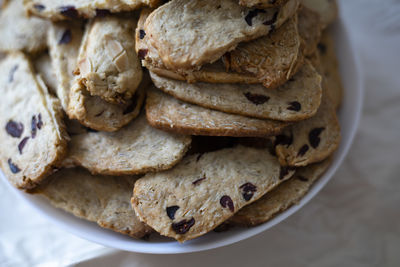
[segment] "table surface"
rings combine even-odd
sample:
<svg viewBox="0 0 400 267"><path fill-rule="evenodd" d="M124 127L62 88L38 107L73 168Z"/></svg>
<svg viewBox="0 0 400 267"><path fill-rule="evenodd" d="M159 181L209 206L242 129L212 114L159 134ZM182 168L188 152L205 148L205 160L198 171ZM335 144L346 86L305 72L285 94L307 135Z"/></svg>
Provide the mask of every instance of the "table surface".
<svg viewBox="0 0 400 267"><path fill-rule="evenodd" d="M81 239L63 231L40 217L11 193L7 191L4 182L0 181L0 211L0 266L175 266L311 266L400 266L400 118L400 2L396 0L341 0L341 14L350 32L361 62L365 86L365 100L362 120L352 148L344 163L325 188L309 203L301 210L275 227L257 236L230 246L209 251L180 255L149 255L116 251Z"/></svg>

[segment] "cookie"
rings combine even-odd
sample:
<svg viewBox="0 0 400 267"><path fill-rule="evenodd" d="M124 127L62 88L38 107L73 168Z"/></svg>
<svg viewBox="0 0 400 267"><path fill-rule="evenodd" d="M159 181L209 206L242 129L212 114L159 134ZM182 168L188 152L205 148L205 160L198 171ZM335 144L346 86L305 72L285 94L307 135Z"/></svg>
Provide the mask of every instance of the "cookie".
<svg viewBox="0 0 400 267"><path fill-rule="evenodd" d="M148 91L146 102L146 114L148 122L154 127L166 131L192 135L226 136L243 137L263 137L280 134L285 127L290 124L277 121L269 120L263 120L246 117L239 115L235 115L209 109L183 102L176 99L155 89Z"/></svg>
<svg viewBox="0 0 400 267"><path fill-rule="evenodd" d="M303 52L306 57L308 57L312 55L316 52L318 43L319 43L321 36L322 26L319 15L315 12L303 6L298 13L298 22L299 20L298 29L299 33L304 42L304 48Z"/></svg>
<svg viewBox="0 0 400 267"><path fill-rule="evenodd" d="M61 106L58 100L50 96L44 83L39 76L35 76L33 69L29 61L23 53L15 52L0 62L0 88L2 96L0 106L0 166L6 176L13 185L21 189L29 189L34 187L50 174L65 156L68 137L65 130Z"/></svg>
<svg viewBox="0 0 400 267"><path fill-rule="evenodd" d="M224 57L224 62L227 68L239 73L250 73L257 77L260 83L269 88L275 88L282 85L296 73L303 62L303 56L300 36L298 30L297 14L287 21L278 29L267 36L264 36L253 41L239 44L236 49L228 53Z"/></svg>
<svg viewBox="0 0 400 267"><path fill-rule="evenodd" d="M131 11L139 8L143 6L148 6L155 7L159 4L160 0L24 0L25 9L31 14L55 21L64 20L75 20L79 18L86 18L103 17L111 13L116 13L126 11Z"/></svg>
<svg viewBox="0 0 400 267"><path fill-rule="evenodd" d="M255 201L290 177L294 172L280 166L278 160L265 149L260 149L239 146L203 154L195 154L185 158L173 169L163 172L148 174L136 181L132 200L132 204L141 221L147 224L162 235L174 238L180 242L186 241L205 234L227 220L243 207Z"/></svg>
<svg viewBox="0 0 400 267"><path fill-rule="evenodd" d="M13 0L6 3L0 13L0 51L7 52L20 50L32 54L37 54L46 49L46 33L50 23L41 19L33 17L26 17L23 7L22 0Z"/></svg>
<svg viewBox="0 0 400 267"><path fill-rule="evenodd" d="M200 70L196 71L189 71L185 73L181 71L178 73L170 70L152 66L147 64L149 63L144 60L144 66L154 73L163 77L170 78L176 80L185 81L191 83L197 82L220 83L235 83L254 84L258 84L260 83L258 78L248 73L237 73L232 71L226 70L221 60L213 63L204 65Z"/></svg>
<svg viewBox="0 0 400 267"><path fill-rule="evenodd" d="M275 90L270 90L261 85L227 84L218 84L204 83L188 84L184 82L161 77L151 72L151 77L155 85L167 93L183 101L199 105L204 107L229 113L264 119L270 119L284 121L293 121L302 120L313 116L316 112L320 104L321 92L321 77L308 61L302 66L297 74L285 84Z"/></svg>
<svg viewBox="0 0 400 267"><path fill-rule="evenodd" d="M338 13L338 8L336 0L301 0L301 3L306 7L310 9L319 14L322 23L324 28L330 24L334 22L334 21L337 17Z"/></svg>
<svg viewBox="0 0 400 267"><path fill-rule="evenodd" d="M67 166L76 165L84 167L94 174L121 175L141 174L152 171L159 171L169 169L180 161L190 146L191 140L190 136L168 133L152 128L147 122L144 113L127 126L115 132L110 133L106 132L98 132L88 131L84 133L72 135L69 145L69 153L67 159Z"/></svg>
<svg viewBox="0 0 400 267"><path fill-rule="evenodd" d="M267 34L273 29L279 28L284 22L296 12L298 5L298 0L291 0L285 5L279 8L272 8L258 11L240 6L236 0L219 0L213 1L191 0L172 0L152 12L146 20L144 30L149 39L150 44L155 48L161 60L167 69L178 70L176 69L194 70L207 63L215 62L226 52L234 49L240 42L252 40Z"/></svg>
<svg viewBox="0 0 400 267"><path fill-rule="evenodd" d="M47 37L50 57L52 64L52 68L57 80L57 85L55 89L57 97L60 99L63 109L67 112L69 101L69 96L72 85L72 82L74 78L73 72L77 65L77 58L83 35L82 24L78 22L75 23L71 22L60 22L58 23L52 23L49 29Z"/></svg>
<svg viewBox="0 0 400 267"><path fill-rule="evenodd" d="M321 65L320 67L322 75L324 76L324 85L325 83L327 93L332 100L334 105L336 109L339 108L342 101L343 95L343 86L339 70L338 62L336 56L334 42L329 32L325 31L322 36L321 41L318 45L319 54Z"/></svg>
<svg viewBox="0 0 400 267"><path fill-rule="evenodd" d="M161 76L177 80L185 81L193 83L194 82L227 83L235 83L258 84L259 82L257 78L253 75L245 73L236 73L231 71L227 71L221 59L211 64L206 64L198 70L181 70L177 72L173 70L166 69L154 47L148 42L148 37L145 32L144 27L145 22L148 16L151 12L151 9L143 9L141 12L136 31L136 50L142 61L142 65L151 71Z"/></svg>
<svg viewBox="0 0 400 267"><path fill-rule="evenodd" d="M311 118L292 125L285 130L282 135L276 137L275 143L276 145L276 154L282 165L286 165L298 167L321 161L325 159L333 153L338 147L340 140L340 127L333 104L328 95L324 95L321 105L316 115Z"/></svg>
<svg viewBox="0 0 400 267"><path fill-rule="evenodd" d="M44 82L51 93L56 94L56 89L58 85L57 78L52 67L52 65L50 57L48 53L44 53L37 58L33 62L36 73L40 74Z"/></svg>
<svg viewBox="0 0 400 267"><path fill-rule="evenodd" d="M287 0L239 0L239 4L243 6L249 7L262 8L278 7L283 5L289 1Z"/></svg>
<svg viewBox="0 0 400 267"><path fill-rule="evenodd" d="M325 159L327 160L297 169L293 177L280 185L275 189L264 196L252 204L245 207L238 212L228 220L232 224L246 226L255 226L268 221L278 214L297 204L306 194L314 183L320 178L330 165L332 159Z"/></svg>
<svg viewBox="0 0 400 267"><path fill-rule="evenodd" d="M78 168L72 169L62 169L51 176L48 183L42 185L33 192L43 194L49 200L52 205L83 219L95 222L102 227L137 238L140 238L152 231L149 227L140 222L130 205L130 200L134 183L137 178L133 176L124 176L120 177L91 175L88 171Z"/></svg>
<svg viewBox="0 0 400 267"><path fill-rule="evenodd" d="M123 103L132 98L142 79L142 68L135 50L135 40L133 34L137 25L137 20L130 18L108 16L104 18L96 18L87 25L85 34L78 58L77 74L79 74L79 80L85 87L88 92L93 96L99 96L106 101L112 103Z"/></svg>
<svg viewBox="0 0 400 267"><path fill-rule="evenodd" d="M144 77L139 87L134 96L123 104L116 104L110 103L97 96L90 96L89 92L87 92L84 86L76 79L74 81L69 95L70 99L69 104L67 109L67 113L70 119L75 119L85 126L95 130L111 132L116 131L126 125L138 116L145 97L145 92L149 82L149 77Z"/></svg>

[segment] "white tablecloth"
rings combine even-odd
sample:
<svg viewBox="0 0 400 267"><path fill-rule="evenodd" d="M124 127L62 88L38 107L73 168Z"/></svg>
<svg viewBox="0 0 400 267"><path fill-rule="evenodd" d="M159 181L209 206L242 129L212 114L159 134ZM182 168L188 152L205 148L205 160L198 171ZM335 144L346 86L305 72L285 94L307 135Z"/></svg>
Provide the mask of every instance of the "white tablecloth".
<svg viewBox="0 0 400 267"><path fill-rule="evenodd" d="M400 2L395 0L341 0L342 13L359 53L365 79L366 98L361 124L353 146L346 160L329 184L307 205L297 213L273 228L251 239L226 247L204 252L181 255L150 255L122 252L100 246L73 236L57 228L38 215L8 191L4 184L0 181L0 266L65 266L69 265L86 266L232 266L400 266L400 6Z"/></svg>

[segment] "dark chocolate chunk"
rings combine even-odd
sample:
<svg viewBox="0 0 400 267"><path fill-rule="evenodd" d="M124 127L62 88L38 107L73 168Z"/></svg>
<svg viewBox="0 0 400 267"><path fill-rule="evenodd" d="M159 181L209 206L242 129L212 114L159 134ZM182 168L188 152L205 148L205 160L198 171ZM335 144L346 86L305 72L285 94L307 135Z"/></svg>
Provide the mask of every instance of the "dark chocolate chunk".
<svg viewBox="0 0 400 267"><path fill-rule="evenodd" d="M258 94L253 94L249 92L245 93L244 92L244 96L250 101L256 105L264 104L266 102L271 98L269 97L264 95Z"/></svg>
<svg viewBox="0 0 400 267"><path fill-rule="evenodd" d="M38 116L34 115L32 118L31 123L31 137L34 138L36 137L37 132L38 128L39 130L43 127L43 123L41 114L39 112Z"/></svg>
<svg viewBox="0 0 400 267"><path fill-rule="evenodd" d="M272 25L276 22L278 14L278 11L276 11L271 19L264 22L263 24L265 25L269 25L273 26L271 28L271 30L273 30L275 29L275 25Z"/></svg>
<svg viewBox="0 0 400 267"><path fill-rule="evenodd" d="M18 65L16 65L12 67L9 73L9 83L13 82L14 80L14 75L18 68Z"/></svg>
<svg viewBox="0 0 400 267"><path fill-rule="evenodd" d="M37 131L37 119L35 114L32 118L31 123L31 137L34 138L36 137Z"/></svg>
<svg viewBox="0 0 400 267"><path fill-rule="evenodd" d="M166 212L168 217L172 220L175 219L175 215L176 211L181 207L174 205L176 206L171 206L166 208Z"/></svg>
<svg viewBox="0 0 400 267"><path fill-rule="evenodd" d="M96 17L104 17L110 15L111 13L109 10L105 9L96 9Z"/></svg>
<svg viewBox="0 0 400 267"><path fill-rule="evenodd" d="M183 220L179 222L175 223L172 223L172 228L175 232L175 233L179 234L183 234L187 233L190 229L195 223L195 219L193 217L189 220Z"/></svg>
<svg viewBox="0 0 400 267"><path fill-rule="evenodd" d="M257 187L251 183L250 184L249 182L244 184L239 187L242 191L242 195L245 200L248 201L253 197L254 193L255 192L257 191Z"/></svg>
<svg viewBox="0 0 400 267"><path fill-rule="evenodd" d="M296 178L301 181L304 182L308 182L308 178L304 177L305 176L298 175Z"/></svg>
<svg viewBox="0 0 400 267"><path fill-rule="evenodd" d="M191 183L194 185L197 185L198 184L202 181L206 179L206 177L204 173L203 177L198 179Z"/></svg>
<svg viewBox="0 0 400 267"><path fill-rule="evenodd" d="M142 39L144 38L146 34L144 30L142 29L140 29L139 32L139 38Z"/></svg>
<svg viewBox="0 0 400 267"><path fill-rule="evenodd" d="M310 144L314 149L317 148L321 140L320 138L320 134L326 129L323 127L319 127L321 128L314 128L314 129L310 131L309 136L309 142Z"/></svg>
<svg viewBox="0 0 400 267"><path fill-rule="evenodd" d="M34 4L33 6L36 10L40 12L44 10L45 8L45 6L41 4Z"/></svg>
<svg viewBox="0 0 400 267"><path fill-rule="evenodd" d="M301 104L299 102L295 101L291 102L290 102L288 107L286 108L289 110L296 111L300 111L301 109Z"/></svg>
<svg viewBox="0 0 400 267"><path fill-rule="evenodd" d="M225 195L221 197L220 202L221 206L224 208L228 207L231 212L234 212L234 204L231 198L232 197L230 197L226 195Z"/></svg>
<svg viewBox="0 0 400 267"><path fill-rule="evenodd" d="M279 179L281 180L285 178L289 173L289 171L295 170L295 168L290 166L281 166L280 170Z"/></svg>
<svg viewBox="0 0 400 267"><path fill-rule="evenodd" d="M8 164L11 171L11 172L15 174L20 172L21 170L18 166L13 163L11 159L8 159Z"/></svg>
<svg viewBox="0 0 400 267"><path fill-rule="evenodd" d="M260 13L265 13L265 10L259 9L255 9L250 11L249 12L245 17L245 20L248 25L251 26L253 25L252 20L255 17Z"/></svg>
<svg viewBox="0 0 400 267"><path fill-rule="evenodd" d="M29 137L25 137L25 139L24 137L18 145L18 149L20 153L21 155L23 151L23 147L24 148L26 144L29 139Z"/></svg>
<svg viewBox="0 0 400 267"><path fill-rule="evenodd" d="M143 60L144 60L148 52L148 49L140 49L138 52L138 57Z"/></svg>
<svg viewBox="0 0 400 267"><path fill-rule="evenodd" d="M39 113L38 116L37 128L40 130L42 128L43 124L41 113Z"/></svg>
<svg viewBox="0 0 400 267"><path fill-rule="evenodd" d="M302 146L299 150L297 155L298 157L300 156L304 156L309 149L309 146L306 144Z"/></svg>
<svg viewBox="0 0 400 267"><path fill-rule="evenodd" d="M66 17L71 18L78 18L79 16L78 12L74 6L70 5L66 6L63 6L59 8L61 14Z"/></svg>
<svg viewBox="0 0 400 267"><path fill-rule="evenodd" d="M67 44L71 42L72 38L71 30L70 29L66 29L68 30L65 30L62 36L58 42L59 46L61 44Z"/></svg>
<svg viewBox="0 0 400 267"><path fill-rule="evenodd" d="M20 138L23 132L24 128L23 124L22 123L18 123L14 121L10 120L6 125L6 127L5 128L7 133L13 137L18 138Z"/></svg>

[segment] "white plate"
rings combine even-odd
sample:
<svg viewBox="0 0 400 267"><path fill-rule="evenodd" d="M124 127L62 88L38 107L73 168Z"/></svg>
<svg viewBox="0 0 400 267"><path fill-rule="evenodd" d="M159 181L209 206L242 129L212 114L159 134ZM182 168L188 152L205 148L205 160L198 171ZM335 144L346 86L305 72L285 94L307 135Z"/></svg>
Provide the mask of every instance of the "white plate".
<svg viewBox="0 0 400 267"><path fill-rule="evenodd" d="M325 185L331 178L344 159L351 145L353 139L355 135L361 112L363 95L362 86L362 81L359 71L359 65L357 60L347 32L343 25L339 20L333 28L336 42L336 48L339 60L340 68L345 90L343 102L339 115L342 131L342 140L339 149L335 154L333 163L325 174L317 182L299 204L292 207L274 218L268 222L256 227L248 228L234 228L228 231L220 233L210 233L202 237L181 244L170 239L160 237L151 239L149 241L137 240L101 228L96 224L82 220L53 207L41 196L26 194L14 188L8 182L7 184L16 194L28 204L51 221L66 230L80 237L106 246L128 251L159 254L168 254L185 253L206 250L224 246L243 240L258 234L268 229L282 221L297 211L315 196ZM0 171L0 176L5 179L4 175Z"/></svg>

